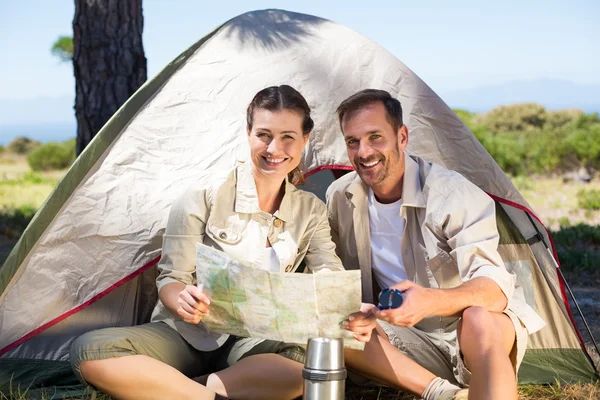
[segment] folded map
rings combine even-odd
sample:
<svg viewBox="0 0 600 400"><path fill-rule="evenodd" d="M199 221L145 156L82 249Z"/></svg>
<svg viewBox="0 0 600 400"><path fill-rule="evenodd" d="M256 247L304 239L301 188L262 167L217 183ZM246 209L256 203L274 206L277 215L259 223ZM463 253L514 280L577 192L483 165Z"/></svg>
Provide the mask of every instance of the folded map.
<svg viewBox="0 0 600 400"><path fill-rule="evenodd" d="M359 270L336 272L321 272L313 274L272 272L234 260L225 253L198 243L196 268L198 284L210 299L209 314L202 319L211 331L246 337L254 337L293 343L306 344L308 339L317 337L344 338L344 346L356 349L363 349L365 345L352 337L352 333L344 329L341 324L352 313L359 311L361 303L361 283Z"/></svg>

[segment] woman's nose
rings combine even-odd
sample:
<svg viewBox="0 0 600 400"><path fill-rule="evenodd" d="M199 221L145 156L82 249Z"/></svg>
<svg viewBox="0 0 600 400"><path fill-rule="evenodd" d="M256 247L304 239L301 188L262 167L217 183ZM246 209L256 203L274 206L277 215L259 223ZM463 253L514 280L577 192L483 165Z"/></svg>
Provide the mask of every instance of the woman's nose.
<svg viewBox="0 0 600 400"><path fill-rule="evenodd" d="M267 151L272 154L276 154L278 152L279 148L279 142L277 139L273 138L270 142L267 148Z"/></svg>

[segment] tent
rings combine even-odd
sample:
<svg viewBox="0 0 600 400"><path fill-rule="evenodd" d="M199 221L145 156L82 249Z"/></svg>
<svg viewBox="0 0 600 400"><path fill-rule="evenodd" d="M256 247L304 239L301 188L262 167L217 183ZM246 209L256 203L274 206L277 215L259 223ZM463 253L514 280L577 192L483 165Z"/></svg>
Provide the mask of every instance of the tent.
<svg viewBox="0 0 600 400"><path fill-rule="evenodd" d="M147 320L157 298L154 282L168 212L173 200L193 182L207 184L247 157L248 147L244 132L246 106L257 91L267 86L287 83L298 89L310 101L316 126L302 160L307 175L323 170L349 170L350 166L334 110L346 96L365 88L383 88L401 100L410 134L408 152L460 172L492 196L498 204L498 222L502 236L500 250L507 266L522 281L529 304L548 322L548 326L532 336L519 377L522 384L595 380L595 371L572 319L549 235L517 189L456 115L430 88L399 60L375 43L349 29L325 19L279 10L266 10L243 14L223 24L177 57L126 102L87 147L33 219L0 271L0 390L7 394L9 384L33 388L48 386L77 389L68 361L68 349L75 336L96 328L137 324ZM322 194L326 185L310 186Z"/></svg>

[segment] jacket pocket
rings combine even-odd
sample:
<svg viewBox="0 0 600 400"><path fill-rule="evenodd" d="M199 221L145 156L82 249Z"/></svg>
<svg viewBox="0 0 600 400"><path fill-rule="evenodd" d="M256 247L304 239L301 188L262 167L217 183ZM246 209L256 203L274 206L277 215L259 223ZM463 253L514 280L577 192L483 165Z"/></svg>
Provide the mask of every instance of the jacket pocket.
<svg viewBox="0 0 600 400"><path fill-rule="evenodd" d="M234 245L240 242L243 236L238 232L229 228L223 227L218 224L213 222L209 222L206 227L206 232L216 243L220 243L228 245Z"/></svg>
<svg viewBox="0 0 600 400"><path fill-rule="evenodd" d="M444 289L448 289L456 287L462 284L463 282L460 276L456 260L446 252L441 249L436 256L426 260L428 266L431 272L438 284L438 287Z"/></svg>

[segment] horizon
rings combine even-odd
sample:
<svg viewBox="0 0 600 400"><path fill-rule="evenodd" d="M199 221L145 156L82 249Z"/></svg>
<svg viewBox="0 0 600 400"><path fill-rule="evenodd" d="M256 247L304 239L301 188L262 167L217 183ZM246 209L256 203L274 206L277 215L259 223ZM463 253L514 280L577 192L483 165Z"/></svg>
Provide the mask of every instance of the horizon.
<svg viewBox="0 0 600 400"><path fill-rule="evenodd" d="M300 4L285 0L257 0L214 5L207 9L191 0L177 2L176 6L154 0L145 0L144 5L144 25L143 40L150 79L174 58L221 23L240 14L255 9L276 8L319 16L346 26L379 44L410 68L452 108L459 108L474 112L486 111L499 105L523 102L537 102L548 109L567 108L581 108L588 113L600 111L600 101L595 93L600 93L600 53L592 51L596 44L593 38L600 37L600 27L595 22L593 10L600 11L600 4L589 0L581 0L568 5L555 1L533 1L523 4L514 0L496 4L481 4L473 0L464 0L448 4L439 0L426 5L404 2L384 3L375 7L365 7L363 3L347 1L342 5L308 0ZM49 52L53 42L61 35L70 35L74 9L73 0L60 0L50 3L38 0L25 3L0 4L0 32L6 38L19 38L19 42L7 40L0 42L0 51L11 56L11 62L0 65L0 144L7 143L7 127L21 127L47 125L75 126L74 109L74 79L71 63L62 63Z"/></svg>

